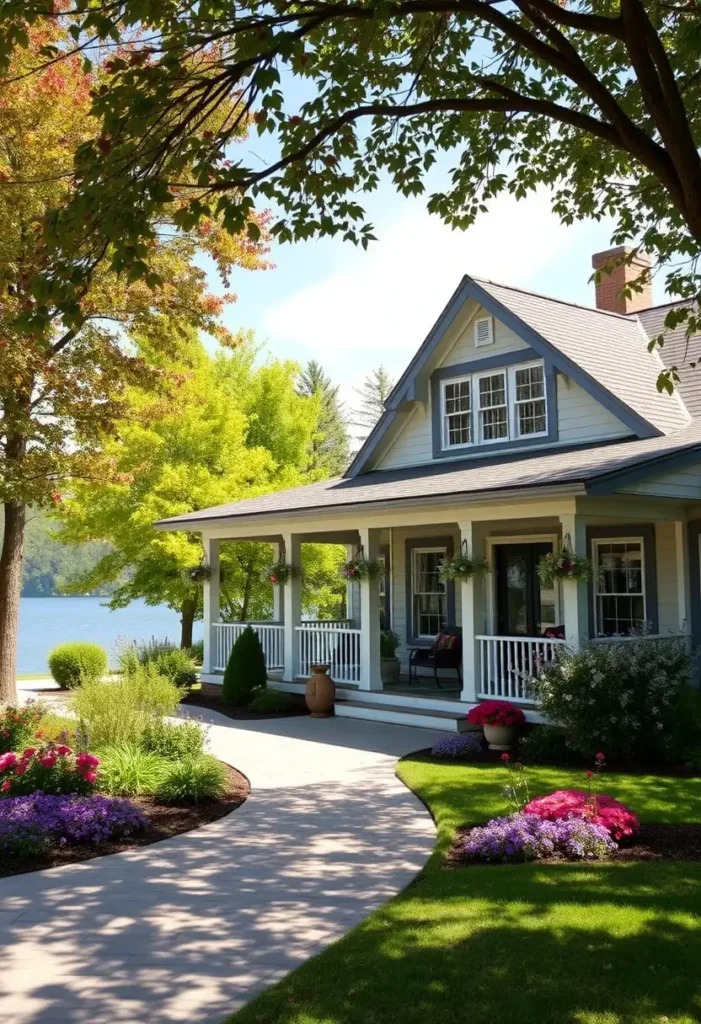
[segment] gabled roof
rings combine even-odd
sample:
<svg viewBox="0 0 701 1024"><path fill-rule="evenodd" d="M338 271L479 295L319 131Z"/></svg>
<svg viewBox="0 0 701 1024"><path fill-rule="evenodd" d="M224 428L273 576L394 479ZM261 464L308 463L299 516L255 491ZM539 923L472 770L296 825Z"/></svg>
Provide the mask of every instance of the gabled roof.
<svg viewBox="0 0 701 1024"><path fill-rule="evenodd" d="M413 398L416 378L429 361L467 300L474 299L497 319L507 325L526 343L587 391L631 429L631 433L641 438L665 434L684 428L692 420L679 396L657 392L656 379L664 364L657 353L647 352L648 336L635 318L581 306L466 275L386 401L387 410L369 436L347 472L349 477L361 473L387 433L402 401Z"/></svg>
<svg viewBox="0 0 701 1024"><path fill-rule="evenodd" d="M369 507L400 503L413 505L428 502L447 504L453 497L463 501L487 499L495 493L566 489L595 493L610 492L636 478L663 473L680 465L701 463L701 422L672 435L575 449L553 449L524 455L472 460L461 463L442 463L391 471L374 471L351 478L337 478L162 520L158 525L162 528L198 529L208 525L266 519L302 518L310 513L330 513L355 506Z"/></svg>
<svg viewBox="0 0 701 1024"><path fill-rule="evenodd" d="M679 375L678 388L683 401L692 417L701 417L701 367L689 365L701 360L701 335L696 335L687 340L686 333L686 324L682 323L672 330L665 330L664 320L671 309L685 305L679 301L637 312L636 314L650 340L664 334L664 345L658 352L661 360L666 368L677 366Z"/></svg>

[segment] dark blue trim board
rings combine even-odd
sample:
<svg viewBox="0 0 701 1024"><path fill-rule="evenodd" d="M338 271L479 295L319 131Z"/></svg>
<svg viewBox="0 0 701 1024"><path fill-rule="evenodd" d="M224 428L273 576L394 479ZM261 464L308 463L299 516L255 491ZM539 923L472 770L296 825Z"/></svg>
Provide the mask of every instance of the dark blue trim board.
<svg viewBox="0 0 701 1024"><path fill-rule="evenodd" d="M413 560L412 553L415 548L430 547L445 547L447 557L452 557L454 549L454 538L450 535L435 537L422 537L408 538L405 542L405 584L406 588L405 623L405 628L407 643L412 647L432 646L433 640L426 638L420 638L415 635L413 619L413 604L412 581ZM452 581L447 586L447 625L455 626L455 585Z"/></svg>
<svg viewBox="0 0 701 1024"><path fill-rule="evenodd" d="M551 362L545 360L545 384L548 432L533 437L515 438L506 438L496 441L443 448L441 384L446 380L491 370L508 370L509 366L540 360L540 356L530 348L524 350L487 357L483 359L443 367L432 374L431 385L432 453L434 459L453 458L463 453L467 456L473 453L489 453L553 443L558 439L557 391L555 369Z"/></svg>
<svg viewBox="0 0 701 1024"><path fill-rule="evenodd" d="M593 541L608 538L614 539L622 537L642 537L644 548L644 567L646 600L647 604L646 613L653 633L659 632L659 622L655 528L653 524L632 523L625 525L586 527L588 557L593 557ZM589 633L593 638L595 625L594 604L594 586L590 582L588 586L589 600Z"/></svg>
<svg viewBox="0 0 701 1024"><path fill-rule="evenodd" d="M387 410L369 436L346 472L347 478L360 474L392 426L400 403L410 394L415 394L415 380L439 346L458 313L468 299L474 299L490 314L510 329L538 355L552 363L555 369L568 376L627 426L636 437L643 438L661 436L662 432L628 405L619 399L496 298L471 277L465 276L406 369L386 402Z"/></svg>
<svg viewBox="0 0 701 1024"><path fill-rule="evenodd" d="M692 651L697 652L701 646L701 567L700 560L701 520L688 523L689 584L690 588L690 620L689 627L691 631L692 643ZM693 664L693 676L697 686L699 683L699 659L695 656Z"/></svg>

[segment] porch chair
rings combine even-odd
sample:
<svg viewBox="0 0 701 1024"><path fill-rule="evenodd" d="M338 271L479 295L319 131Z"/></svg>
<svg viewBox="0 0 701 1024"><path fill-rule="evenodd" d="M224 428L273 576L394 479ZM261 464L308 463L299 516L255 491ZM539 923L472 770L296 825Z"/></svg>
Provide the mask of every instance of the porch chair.
<svg viewBox="0 0 701 1024"><path fill-rule="evenodd" d="M455 626L446 626L442 632L437 635L433 644L429 647L410 647L409 680L411 685L412 676L418 680L418 667L433 668L435 684L438 688L442 687L438 676L438 669L455 669L459 684L462 685L461 669L462 665L462 628Z"/></svg>

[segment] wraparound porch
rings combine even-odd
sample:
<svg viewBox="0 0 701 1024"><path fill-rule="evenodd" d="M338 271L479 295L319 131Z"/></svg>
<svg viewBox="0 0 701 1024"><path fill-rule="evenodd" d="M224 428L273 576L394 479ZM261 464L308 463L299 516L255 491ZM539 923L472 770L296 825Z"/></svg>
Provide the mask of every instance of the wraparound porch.
<svg viewBox="0 0 701 1024"><path fill-rule="evenodd" d="M255 623L275 685L299 690L314 661L327 662L343 696L354 695L376 704L397 699L405 703L467 706L488 697L501 697L529 706L527 683L538 664L553 657L562 644L575 648L592 635L605 615L644 619L653 635L666 636L690 632L690 557L686 511L678 502L655 500L642 504L631 497L498 504L489 508L435 509L431 512L374 512L372 525L351 526L341 514L328 523L308 521L273 534L240 526L214 528L203 537L212 574L205 592L205 681L219 682L231 647L245 623L219 623L217 594L219 545L225 541L265 539L292 564L299 564L303 543L345 542L349 557L362 546L366 558L384 558L387 572L381 583L364 581L349 588L348 618L322 621L303 620L298 579L276 589L273 619ZM613 568L607 578L619 582L596 589L580 581L567 581L547 591L535 584L534 568L539 551L559 549L566 537L578 553L592 555ZM429 645L445 623L462 630L461 680L446 672L439 677L440 689L430 689L430 679L407 682L411 648ZM439 590L435 580L436 561L465 546L475 558L485 557L494 571ZM380 674L380 624L388 625L399 634L402 677L398 685L383 685ZM621 579L625 579L627 593L618 593Z"/></svg>

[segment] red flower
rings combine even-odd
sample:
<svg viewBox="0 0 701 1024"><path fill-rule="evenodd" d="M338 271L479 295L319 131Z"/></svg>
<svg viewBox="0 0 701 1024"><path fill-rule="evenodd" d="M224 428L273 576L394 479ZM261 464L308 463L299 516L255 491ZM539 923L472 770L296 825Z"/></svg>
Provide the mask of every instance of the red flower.
<svg viewBox="0 0 701 1024"><path fill-rule="evenodd" d="M10 780L5 780L0 787L0 790L5 791L11 790L10 789L12 784Z"/></svg>
<svg viewBox="0 0 701 1024"><path fill-rule="evenodd" d="M72 751L70 747L64 744L59 744L55 749L55 753L61 756L65 756L70 755Z"/></svg>
<svg viewBox="0 0 701 1024"><path fill-rule="evenodd" d="M31 758L36 752L36 748L31 748L31 747L24 750L23 754L23 758Z"/></svg>
<svg viewBox="0 0 701 1024"><path fill-rule="evenodd" d="M593 778L594 776L594 772L590 770L586 772L586 778L589 779Z"/></svg>
<svg viewBox="0 0 701 1024"><path fill-rule="evenodd" d="M46 754L40 758L40 762L42 766L48 769L53 768L56 763L57 757L53 754Z"/></svg>
<svg viewBox="0 0 701 1024"><path fill-rule="evenodd" d="M500 726L521 725L525 720L525 716L522 710L511 703L503 700L488 700L482 702L468 711L467 719L470 723L480 725L495 725Z"/></svg>
<svg viewBox="0 0 701 1024"><path fill-rule="evenodd" d="M503 753L501 756L501 760L504 762L508 762L510 759L510 755L507 753Z"/></svg>
<svg viewBox="0 0 701 1024"><path fill-rule="evenodd" d="M605 754L602 752L598 752L595 756L595 760L599 762L603 762L605 759Z"/></svg>
<svg viewBox="0 0 701 1024"><path fill-rule="evenodd" d="M97 774L95 770L84 771L82 777L84 781L92 783L96 781L97 777Z"/></svg>

